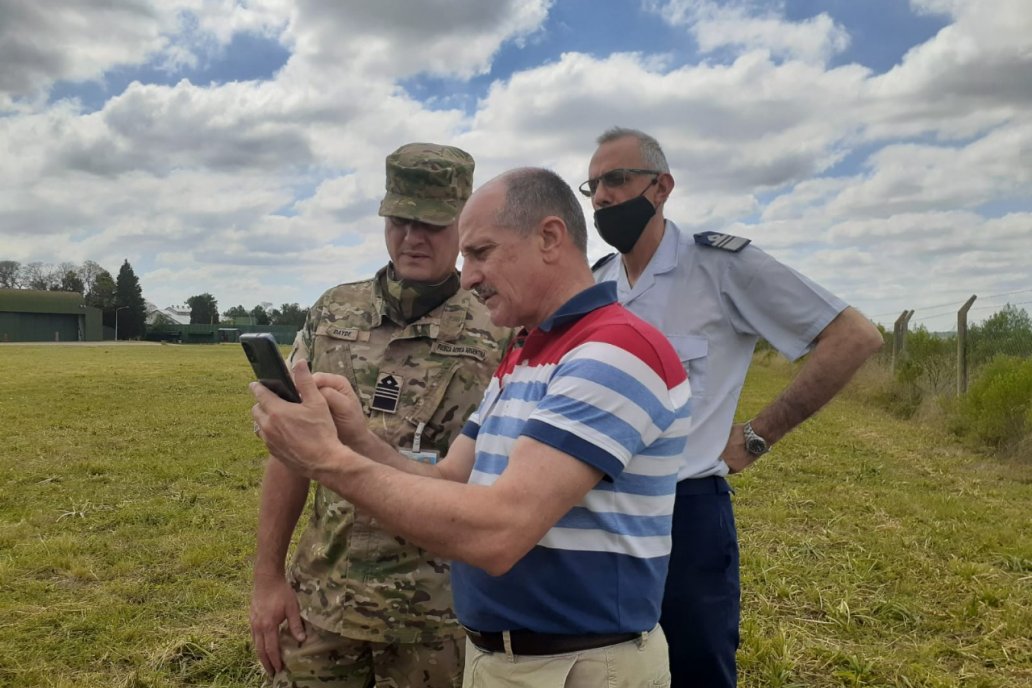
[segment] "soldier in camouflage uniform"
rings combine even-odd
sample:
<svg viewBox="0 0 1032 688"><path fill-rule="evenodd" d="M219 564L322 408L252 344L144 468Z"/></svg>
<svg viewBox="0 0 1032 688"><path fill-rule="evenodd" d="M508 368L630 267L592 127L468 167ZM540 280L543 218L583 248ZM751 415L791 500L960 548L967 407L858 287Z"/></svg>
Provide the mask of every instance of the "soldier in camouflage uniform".
<svg viewBox="0 0 1032 688"><path fill-rule="evenodd" d="M306 358L313 371L345 375L360 398L370 429L412 460L433 462L443 454L477 404L500 358L503 331L491 325L486 308L470 292L460 289L455 265L458 249L456 219L471 190L474 161L458 148L428 144L407 144L387 157L387 193L380 207L391 262L370 280L340 285L327 291L314 304L290 356ZM453 614L448 563L380 529L376 520L326 488L318 485L310 524L300 538L288 578L284 570L287 547L308 493L309 483L270 456L263 483L251 624L257 652L276 687L461 686L464 635Z"/></svg>

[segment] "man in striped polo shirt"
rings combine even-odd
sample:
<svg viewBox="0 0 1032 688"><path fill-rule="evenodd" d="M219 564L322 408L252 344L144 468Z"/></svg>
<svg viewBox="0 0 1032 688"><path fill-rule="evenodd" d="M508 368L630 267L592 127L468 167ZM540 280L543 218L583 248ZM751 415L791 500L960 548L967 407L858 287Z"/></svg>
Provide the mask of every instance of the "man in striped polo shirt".
<svg viewBox="0 0 1032 688"><path fill-rule="evenodd" d="M471 196L459 220L463 287L478 291L497 326L522 326L475 411L443 460L433 465L408 461L366 429L355 396L345 378L323 374L312 377L300 363L293 370L304 403L290 405L255 383L253 415L272 454L298 472L321 483L373 514L384 528L452 560L456 614L469 631L464 686L665 686L669 681L666 640L657 624L670 547L670 526L677 472L688 426L688 381L675 351L659 332L617 304L613 284L595 285L586 258L587 233L582 212L570 188L553 172L520 168L492 180Z"/></svg>

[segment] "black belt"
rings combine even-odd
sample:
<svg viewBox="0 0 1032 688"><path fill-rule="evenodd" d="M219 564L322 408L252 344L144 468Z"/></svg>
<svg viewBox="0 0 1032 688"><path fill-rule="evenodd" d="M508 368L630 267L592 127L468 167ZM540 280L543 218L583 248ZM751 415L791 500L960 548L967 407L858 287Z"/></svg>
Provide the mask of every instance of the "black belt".
<svg viewBox="0 0 1032 688"><path fill-rule="evenodd" d="M725 478L720 476L710 476L705 478L685 479L678 482L676 488L676 494L682 496L694 496L710 494L725 494L734 492Z"/></svg>
<svg viewBox="0 0 1032 688"><path fill-rule="evenodd" d="M511 648L513 655L541 655L564 654L588 650L626 642L641 637L640 633L594 634L577 635L537 633L524 630L510 631ZM503 632L481 632L466 628L467 634L472 643L482 650L489 652L505 652Z"/></svg>

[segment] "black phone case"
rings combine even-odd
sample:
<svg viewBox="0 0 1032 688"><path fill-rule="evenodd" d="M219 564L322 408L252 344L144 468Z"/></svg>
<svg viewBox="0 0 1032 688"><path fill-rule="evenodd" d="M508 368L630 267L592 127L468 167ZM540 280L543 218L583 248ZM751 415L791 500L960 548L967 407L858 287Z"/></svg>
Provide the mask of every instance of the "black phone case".
<svg viewBox="0 0 1032 688"><path fill-rule="evenodd" d="M268 333L249 333L240 335L240 342L256 376L257 380L286 401L297 403L301 401L280 351L273 336Z"/></svg>

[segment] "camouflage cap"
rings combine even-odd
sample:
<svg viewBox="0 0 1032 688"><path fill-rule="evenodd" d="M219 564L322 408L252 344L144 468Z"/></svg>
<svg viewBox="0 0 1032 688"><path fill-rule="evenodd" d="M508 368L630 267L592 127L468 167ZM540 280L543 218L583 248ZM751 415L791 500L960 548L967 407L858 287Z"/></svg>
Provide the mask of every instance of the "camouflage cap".
<svg viewBox="0 0 1032 688"><path fill-rule="evenodd" d="M424 143L411 143L401 147L386 157L386 194L379 208L379 215L400 217L436 225L448 225L455 220L471 193L475 160L467 153L456 147Z"/></svg>

